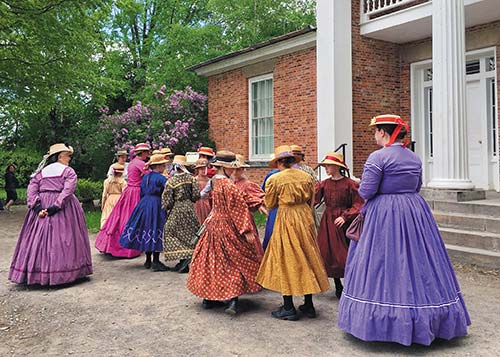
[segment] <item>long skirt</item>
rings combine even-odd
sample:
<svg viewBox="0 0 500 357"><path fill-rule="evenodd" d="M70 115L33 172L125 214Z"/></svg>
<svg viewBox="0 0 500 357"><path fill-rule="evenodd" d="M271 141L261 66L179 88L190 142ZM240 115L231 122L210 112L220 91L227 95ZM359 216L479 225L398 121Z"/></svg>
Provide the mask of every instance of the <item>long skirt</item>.
<svg viewBox="0 0 500 357"><path fill-rule="evenodd" d="M79 278L89 275L93 273L89 240L83 211L77 198L73 194L65 200L62 210L50 217L40 218L33 210L29 210L25 218L15 250L9 272L9 280L16 283L48 285L58 285L72 282ZM44 192L40 194L42 207L49 207L54 204L59 194L55 192Z"/></svg>
<svg viewBox="0 0 500 357"><path fill-rule="evenodd" d="M365 341L389 341L407 345L414 343L428 345L436 338L449 339L466 334L470 319L454 271L438 229L429 207L423 198L417 192L406 194L382 194L367 202L363 231L359 241L350 243L345 275L345 286L339 306L338 324L341 329Z"/></svg>

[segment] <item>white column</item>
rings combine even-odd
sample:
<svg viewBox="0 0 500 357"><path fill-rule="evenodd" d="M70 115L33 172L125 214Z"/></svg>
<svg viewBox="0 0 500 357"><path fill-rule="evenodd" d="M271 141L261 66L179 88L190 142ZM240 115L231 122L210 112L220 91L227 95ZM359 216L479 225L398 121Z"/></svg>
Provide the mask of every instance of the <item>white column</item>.
<svg viewBox="0 0 500 357"><path fill-rule="evenodd" d="M467 133L465 85L465 35L464 12L464 0L433 0L433 13L432 17L433 31L432 41L433 59L433 177L428 187L450 189L470 189L474 188L469 176Z"/></svg>
<svg viewBox="0 0 500 357"><path fill-rule="evenodd" d="M343 143L347 143L346 154L347 164L352 167L353 158L352 143L352 60L351 27L351 0L317 0L317 126L318 160L322 159L328 151L332 151Z"/></svg>

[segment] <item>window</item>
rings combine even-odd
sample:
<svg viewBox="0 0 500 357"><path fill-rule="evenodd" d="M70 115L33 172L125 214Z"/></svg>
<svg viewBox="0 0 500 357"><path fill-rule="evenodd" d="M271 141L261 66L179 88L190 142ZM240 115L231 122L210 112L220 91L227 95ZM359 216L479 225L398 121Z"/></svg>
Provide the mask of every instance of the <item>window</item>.
<svg viewBox="0 0 500 357"><path fill-rule="evenodd" d="M427 140L427 151L430 159L433 157L433 124L432 117L433 113L432 100L432 87L426 87L424 91L425 95L424 102L424 108L426 123L426 132L428 133Z"/></svg>
<svg viewBox="0 0 500 357"><path fill-rule="evenodd" d="M495 57L491 57L487 58L487 71L495 71L496 68Z"/></svg>
<svg viewBox="0 0 500 357"><path fill-rule="evenodd" d="M495 79L490 77L487 81L488 108L488 112L487 114L488 118L489 140L490 144L491 142L490 151L492 156L496 157L498 153L497 136L497 118L496 90Z"/></svg>
<svg viewBox="0 0 500 357"><path fill-rule="evenodd" d="M273 106L273 79L272 75L265 75L249 79L249 105L250 127L250 160L254 160L258 159L265 160L270 158L274 150Z"/></svg>
<svg viewBox="0 0 500 357"><path fill-rule="evenodd" d="M468 75L480 73L480 62L481 61L477 60L466 61L466 74Z"/></svg>

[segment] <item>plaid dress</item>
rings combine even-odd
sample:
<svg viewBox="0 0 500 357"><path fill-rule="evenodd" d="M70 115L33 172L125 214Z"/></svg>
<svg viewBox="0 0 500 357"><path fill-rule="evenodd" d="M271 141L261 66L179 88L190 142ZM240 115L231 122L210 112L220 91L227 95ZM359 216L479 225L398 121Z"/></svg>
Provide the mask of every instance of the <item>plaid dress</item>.
<svg viewBox="0 0 500 357"><path fill-rule="evenodd" d="M194 250L194 246L191 242L200 226L194 208L194 202L200 199L200 193L196 179L187 173L183 173L175 175L167 181L162 197L162 208L170 212L166 221L163 236L165 257L166 261L190 258Z"/></svg>

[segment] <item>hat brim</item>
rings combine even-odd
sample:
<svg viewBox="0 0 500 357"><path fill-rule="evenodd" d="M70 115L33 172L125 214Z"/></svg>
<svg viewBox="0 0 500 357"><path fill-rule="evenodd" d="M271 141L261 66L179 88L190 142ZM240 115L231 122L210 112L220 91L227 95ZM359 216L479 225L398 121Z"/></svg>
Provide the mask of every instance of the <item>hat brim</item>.
<svg viewBox="0 0 500 357"><path fill-rule="evenodd" d="M212 166L217 167L231 168L233 169L237 168L234 163L228 162L216 162L218 161L211 163Z"/></svg>
<svg viewBox="0 0 500 357"><path fill-rule="evenodd" d="M269 167L272 168L277 168L277 162L282 159L288 158L289 157L294 158L294 155L291 151L291 154L277 157L274 157L269 163Z"/></svg>
<svg viewBox="0 0 500 357"><path fill-rule="evenodd" d="M338 162L336 162L332 160L325 159L325 160L318 164L318 165L322 166L331 165L335 165L347 169L345 170L349 170L349 168L345 165Z"/></svg>
<svg viewBox="0 0 500 357"><path fill-rule="evenodd" d="M146 164L148 166L152 166L156 165L167 164L168 162L168 160L160 160L162 161L153 162L155 163L151 162Z"/></svg>

